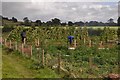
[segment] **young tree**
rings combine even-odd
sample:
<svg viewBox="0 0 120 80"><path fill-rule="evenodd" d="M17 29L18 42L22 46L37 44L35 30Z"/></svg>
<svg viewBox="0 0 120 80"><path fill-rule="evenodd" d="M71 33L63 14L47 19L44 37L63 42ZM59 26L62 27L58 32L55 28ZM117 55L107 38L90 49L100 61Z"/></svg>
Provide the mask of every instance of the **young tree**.
<svg viewBox="0 0 120 80"><path fill-rule="evenodd" d="M108 21L108 23L114 23L114 19L110 18Z"/></svg>
<svg viewBox="0 0 120 80"><path fill-rule="evenodd" d="M110 26L116 26L116 22L115 24L114 19L111 18L109 19L107 24Z"/></svg>

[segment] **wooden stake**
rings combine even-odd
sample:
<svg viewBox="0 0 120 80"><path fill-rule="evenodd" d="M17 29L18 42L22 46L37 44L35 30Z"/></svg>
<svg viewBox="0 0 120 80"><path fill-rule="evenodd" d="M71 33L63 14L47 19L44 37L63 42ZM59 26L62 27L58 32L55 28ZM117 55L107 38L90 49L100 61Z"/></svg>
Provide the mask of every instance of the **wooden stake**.
<svg viewBox="0 0 120 80"><path fill-rule="evenodd" d="M17 50L17 42L15 42L15 50Z"/></svg>
<svg viewBox="0 0 120 80"><path fill-rule="evenodd" d="M103 44L103 43L101 40L100 45L101 48Z"/></svg>
<svg viewBox="0 0 120 80"><path fill-rule="evenodd" d="M30 56L32 57L32 44L30 48L31 48L31 54L30 52L31 55Z"/></svg>
<svg viewBox="0 0 120 80"><path fill-rule="evenodd" d="M44 67L44 50L43 48L42 55L42 64Z"/></svg>
<svg viewBox="0 0 120 80"><path fill-rule="evenodd" d="M38 40L37 44L39 47L39 37Z"/></svg>
<svg viewBox="0 0 120 80"><path fill-rule="evenodd" d="M12 48L11 43L11 39L9 43L9 48L11 49Z"/></svg>
<svg viewBox="0 0 120 80"><path fill-rule="evenodd" d="M90 39L89 41L89 47L91 47L92 46L91 41Z"/></svg>
<svg viewBox="0 0 120 80"><path fill-rule="evenodd" d="M24 44L22 42L22 50L21 48L22 51L22 55L24 52Z"/></svg>
<svg viewBox="0 0 120 80"><path fill-rule="evenodd" d="M74 40L74 46L76 49L76 40Z"/></svg>

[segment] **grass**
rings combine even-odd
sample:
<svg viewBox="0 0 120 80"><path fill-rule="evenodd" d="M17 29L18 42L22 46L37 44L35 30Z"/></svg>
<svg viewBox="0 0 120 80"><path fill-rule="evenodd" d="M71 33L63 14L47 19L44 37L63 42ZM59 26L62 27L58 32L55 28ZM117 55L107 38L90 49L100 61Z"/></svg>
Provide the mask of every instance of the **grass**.
<svg viewBox="0 0 120 80"><path fill-rule="evenodd" d="M7 51L3 49L2 57L3 61L3 62L2 77L5 78L59 78L59 75L57 74L51 69L44 67L46 68L36 69L31 68L31 65L34 63L29 59L25 58L20 55L14 53L10 53L6 52Z"/></svg>

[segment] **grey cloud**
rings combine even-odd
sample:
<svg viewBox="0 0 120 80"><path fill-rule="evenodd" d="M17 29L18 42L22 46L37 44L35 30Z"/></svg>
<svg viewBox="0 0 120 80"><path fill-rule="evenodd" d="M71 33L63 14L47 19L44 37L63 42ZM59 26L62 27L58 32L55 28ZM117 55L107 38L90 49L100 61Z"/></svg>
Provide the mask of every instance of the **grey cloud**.
<svg viewBox="0 0 120 80"><path fill-rule="evenodd" d="M108 4L104 4L104 6L101 2L101 4L89 2L90 3L84 2L44 2L46 3L42 2L33 3L27 2L15 2L17 3L9 2L3 2L2 9L3 9L2 12L3 16L7 16L11 18L13 16L19 19L20 20L21 20L28 15L29 19L33 20L40 19L43 21L47 21L55 17L59 18L60 19L64 22L65 21L70 21L68 20L74 21L78 21L82 20L82 21L86 20L87 21L94 20L103 21L103 22L107 21L107 19L111 18L111 17L115 19L116 20L117 20L117 16L115 15L118 15L117 7L116 3L111 3L110 6L108 2Z"/></svg>

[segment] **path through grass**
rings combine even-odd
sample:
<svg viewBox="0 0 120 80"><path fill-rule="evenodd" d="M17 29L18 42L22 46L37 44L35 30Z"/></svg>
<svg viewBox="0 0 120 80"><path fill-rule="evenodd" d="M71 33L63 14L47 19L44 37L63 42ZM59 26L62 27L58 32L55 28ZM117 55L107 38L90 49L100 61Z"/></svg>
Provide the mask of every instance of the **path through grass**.
<svg viewBox="0 0 120 80"><path fill-rule="evenodd" d="M3 50L2 55L3 62L2 77L5 78L57 78L60 76L56 74L53 70L46 68L40 69L36 69L38 70L34 69L30 68L30 67L33 63L32 61L21 56L22 55L15 54L15 52L13 53L5 52L7 51Z"/></svg>

